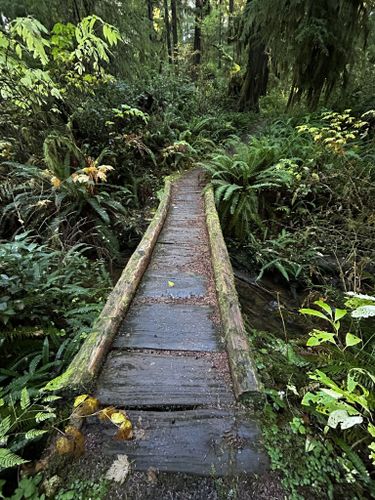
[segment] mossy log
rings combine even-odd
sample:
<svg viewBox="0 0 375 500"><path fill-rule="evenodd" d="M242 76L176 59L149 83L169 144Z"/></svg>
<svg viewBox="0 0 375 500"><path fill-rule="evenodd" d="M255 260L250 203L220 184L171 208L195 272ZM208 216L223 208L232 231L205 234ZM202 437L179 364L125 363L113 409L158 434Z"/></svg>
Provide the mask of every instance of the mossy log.
<svg viewBox="0 0 375 500"><path fill-rule="evenodd" d="M237 399L250 395L260 395L260 385L251 358L250 346L246 334L235 285L233 272L215 204L213 190L210 185L205 192L205 206L206 220L209 236L209 240L217 294L221 318L231 372L234 392Z"/></svg>
<svg viewBox="0 0 375 500"><path fill-rule="evenodd" d="M158 208L140 243L132 255L113 290L110 294L104 307L94 326L93 330L88 336L68 368L63 374L49 382L45 388L47 390L56 391L81 389L89 387L97 374L116 335L120 324L128 309L150 260L154 247L164 223L168 211L171 195L171 178L166 178L164 191Z"/></svg>

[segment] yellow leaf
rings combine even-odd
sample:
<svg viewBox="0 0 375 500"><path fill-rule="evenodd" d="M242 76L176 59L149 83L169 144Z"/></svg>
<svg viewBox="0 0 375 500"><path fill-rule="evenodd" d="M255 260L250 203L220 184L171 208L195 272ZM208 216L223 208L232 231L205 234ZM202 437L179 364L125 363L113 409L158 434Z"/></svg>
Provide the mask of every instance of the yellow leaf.
<svg viewBox="0 0 375 500"><path fill-rule="evenodd" d="M80 404L75 413L81 416L85 416L90 415L98 411L100 404L98 399L92 397L88 397Z"/></svg>
<svg viewBox="0 0 375 500"><path fill-rule="evenodd" d="M168 281L168 286L170 287L174 287L175 285L176 284L172 281Z"/></svg>
<svg viewBox="0 0 375 500"><path fill-rule="evenodd" d="M60 455L69 454L73 452L74 446L73 442L63 435L62 437L57 438L55 448L56 446L56 450Z"/></svg>
<svg viewBox="0 0 375 500"><path fill-rule="evenodd" d="M133 434L132 425L131 421L127 418L121 425L115 437L116 440L129 440L133 438Z"/></svg>
<svg viewBox="0 0 375 500"><path fill-rule="evenodd" d="M118 412L116 408L112 406L108 407L107 407L101 410L98 415L99 420L103 421L109 419L110 421L112 414Z"/></svg>
<svg viewBox="0 0 375 500"><path fill-rule="evenodd" d="M75 408L77 407L85 401L89 396L88 394L84 394L76 397L74 403L73 407Z"/></svg>
<svg viewBox="0 0 375 500"><path fill-rule="evenodd" d="M126 421L127 419L127 417L125 413L117 411L116 413L111 414L110 418L113 423L117 425L117 424L119 425Z"/></svg>
<svg viewBox="0 0 375 500"><path fill-rule="evenodd" d="M65 435L58 438L56 442L56 448L57 452L61 455L70 454L76 457L81 456L84 452L84 437L82 433L74 426L70 425L65 428Z"/></svg>
<svg viewBox="0 0 375 500"><path fill-rule="evenodd" d="M54 176L50 179L52 186L53 184L53 187L57 189L61 186L62 182L58 177Z"/></svg>

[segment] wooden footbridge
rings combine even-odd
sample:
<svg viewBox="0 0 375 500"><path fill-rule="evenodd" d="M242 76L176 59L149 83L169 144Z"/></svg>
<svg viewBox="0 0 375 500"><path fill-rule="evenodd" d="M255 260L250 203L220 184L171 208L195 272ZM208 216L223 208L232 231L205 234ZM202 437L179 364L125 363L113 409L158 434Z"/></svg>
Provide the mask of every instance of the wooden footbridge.
<svg viewBox="0 0 375 500"><path fill-rule="evenodd" d="M135 438L129 442L112 440L113 428L88 424L89 431L96 434L104 455L126 454L139 471L152 467L160 471L222 476L259 472L266 468L266 459L260 443L260 432L251 414L241 404L241 397L259 399L260 390L252 364L235 288L233 275L215 207L212 190L205 190L201 171L193 170L174 180L167 179L163 196L158 209L147 231L110 296L93 332L87 339L66 373L51 383L49 389L78 388L92 391L103 405L125 408L135 428Z"/></svg>

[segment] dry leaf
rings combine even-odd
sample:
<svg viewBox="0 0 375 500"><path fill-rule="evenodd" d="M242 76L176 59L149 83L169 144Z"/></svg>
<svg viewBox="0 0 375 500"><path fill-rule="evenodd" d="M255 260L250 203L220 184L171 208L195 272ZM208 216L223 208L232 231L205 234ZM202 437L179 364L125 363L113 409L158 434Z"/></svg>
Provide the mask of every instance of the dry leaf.
<svg viewBox="0 0 375 500"><path fill-rule="evenodd" d="M113 423L117 425L119 425L126 421L127 420L127 416L126 413L118 410L116 412L111 414L110 418Z"/></svg>
<svg viewBox="0 0 375 500"><path fill-rule="evenodd" d="M91 415L97 411L98 411L100 405L99 400L93 397L87 397L79 406L75 411L76 414L82 416L86 416Z"/></svg>
<svg viewBox="0 0 375 500"><path fill-rule="evenodd" d="M133 438L133 435L132 424L130 420L126 419L121 425L115 437L116 440L129 440Z"/></svg>
<svg viewBox="0 0 375 500"><path fill-rule="evenodd" d="M157 471L154 467L150 467L147 472L147 478L149 482L153 484L157 483Z"/></svg>
<svg viewBox="0 0 375 500"><path fill-rule="evenodd" d="M121 484L124 482L129 473L130 469L130 464L127 455L118 455L116 460L112 464L110 468L107 472L105 477L109 480L112 480Z"/></svg>
<svg viewBox="0 0 375 500"><path fill-rule="evenodd" d="M59 437L56 442L56 449L59 454L70 454L76 457L81 456L84 452L84 435L75 427L70 425L65 428L64 436Z"/></svg>
<svg viewBox="0 0 375 500"><path fill-rule="evenodd" d="M118 412L118 410L113 406L109 406L111 407L107 407L101 410L98 415L99 420L104 421L108 419L110 420L112 415L113 414Z"/></svg>

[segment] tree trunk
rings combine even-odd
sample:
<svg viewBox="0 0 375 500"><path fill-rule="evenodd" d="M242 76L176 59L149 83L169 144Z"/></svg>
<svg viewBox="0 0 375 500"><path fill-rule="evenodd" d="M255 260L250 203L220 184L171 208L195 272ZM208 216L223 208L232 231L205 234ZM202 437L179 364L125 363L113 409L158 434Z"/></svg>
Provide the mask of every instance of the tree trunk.
<svg viewBox="0 0 375 500"><path fill-rule="evenodd" d="M177 0L171 0L171 7L172 25L172 29L173 51L173 59L175 63L177 63L178 47L178 30L177 9Z"/></svg>
<svg viewBox="0 0 375 500"><path fill-rule="evenodd" d="M153 5L153 0L147 0L147 14L149 22L150 28L150 36L149 34L150 41L154 41L155 37L154 24Z"/></svg>
<svg viewBox="0 0 375 500"><path fill-rule="evenodd" d="M202 43L201 24L203 17L203 5L205 0L195 0L195 20L194 37L193 52L194 50L193 61L194 66L200 65L201 61Z"/></svg>
<svg viewBox="0 0 375 500"><path fill-rule="evenodd" d="M269 74L268 61L268 57L266 53L266 47L260 42L252 42L249 48L247 68L240 95L239 104L239 111L252 111L259 112L259 101L260 97L266 94Z"/></svg>
<svg viewBox="0 0 375 500"><path fill-rule="evenodd" d="M222 52L223 38L222 34L223 28L223 21L222 4L222 0L219 0L219 28L218 33L219 43L218 62L218 68L221 69L222 65Z"/></svg>
<svg viewBox="0 0 375 500"><path fill-rule="evenodd" d="M168 59L169 63L173 63L172 55L172 51L171 32L169 18L169 11L168 0L164 0L164 19L166 38L167 49L168 55Z"/></svg>
<svg viewBox="0 0 375 500"><path fill-rule="evenodd" d="M233 24L234 16L234 9L235 5L234 0L229 0L228 13L228 43L229 43L233 42L234 32L234 22Z"/></svg>

